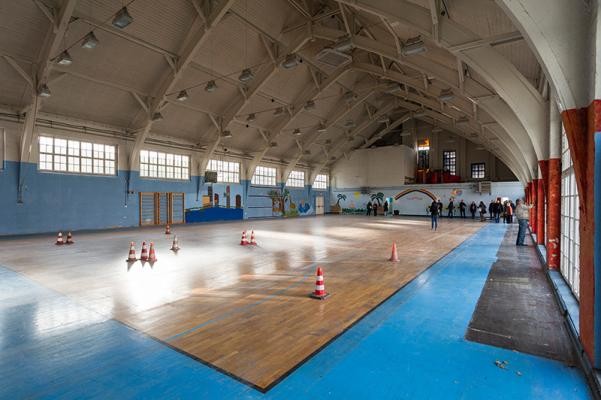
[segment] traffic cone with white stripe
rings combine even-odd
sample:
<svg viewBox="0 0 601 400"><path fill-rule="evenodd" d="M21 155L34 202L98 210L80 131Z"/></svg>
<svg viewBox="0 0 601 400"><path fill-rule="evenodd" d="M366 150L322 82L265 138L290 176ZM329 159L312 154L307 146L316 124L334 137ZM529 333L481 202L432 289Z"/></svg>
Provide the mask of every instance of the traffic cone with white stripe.
<svg viewBox="0 0 601 400"><path fill-rule="evenodd" d="M57 239L55 243L57 245L62 245L64 244L62 232L58 232Z"/></svg>
<svg viewBox="0 0 601 400"><path fill-rule="evenodd" d="M254 229L253 231L252 229L251 234L249 245L257 245L257 243L255 239Z"/></svg>
<svg viewBox="0 0 601 400"><path fill-rule="evenodd" d="M243 231L242 234L240 245L241 245L245 246L249 244L247 239L246 236L246 231Z"/></svg>
<svg viewBox="0 0 601 400"><path fill-rule="evenodd" d="M178 239L176 235L175 234L173 241L172 246L170 250L177 252L180 248L179 247Z"/></svg>
<svg viewBox="0 0 601 400"><path fill-rule="evenodd" d="M66 242L66 244L71 245L69 244L74 244L72 233L69 231L67 235Z"/></svg>
<svg viewBox="0 0 601 400"><path fill-rule="evenodd" d="M156 262L157 260L153 242L150 242L150 253L148 259L149 262L152 263Z"/></svg>
<svg viewBox="0 0 601 400"><path fill-rule="evenodd" d="M316 279L315 290L314 292L310 294L310 297L321 300L326 299L329 295L330 294L325 291L325 286L324 282L323 271L321 267L317 267L316 275Z"/></svg>
<svg viewBox="0 0 601 400"><path fill-rule="evenodd" d="M389 259L390 262L398 262L399 260L397 251L397 247L395 242L393 242L391 254L391 256Z"/></svg>
<svg viewBox="0 0 601 400"><path fill-rule="evenodd" d="M145 241L144 243L143 241L142 246L140 261L148 261L149 257L148 252L148 248Z"/></svg>
<svg viewBox="0 0 601 400"><path fill-rule="evenodd" d="M128 256L129 257L125 260L128 262L133 262L137 261L136 255L135 246L134 242L130 242L130 248Z"/></svg>

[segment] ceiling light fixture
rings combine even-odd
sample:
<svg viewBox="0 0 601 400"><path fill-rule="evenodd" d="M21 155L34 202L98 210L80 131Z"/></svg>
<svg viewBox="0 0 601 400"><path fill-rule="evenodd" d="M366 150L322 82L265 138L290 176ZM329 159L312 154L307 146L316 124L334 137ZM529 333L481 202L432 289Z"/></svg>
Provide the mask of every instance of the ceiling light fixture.
<svg viewBox="0 0 601 400"><path fill-rule="evenodd" d="M445 89L441 91L439 97L438 95L438 100L445 102L452 101L450 100L454 99L454 95L453 91L449 88L450 89Z"/></svg>
<svg viewBox="0 0 601 400"><path fill-rule="evenodd" d="M279 116L283 114L284 112L283 107L277 107L274 111L274 116Z"/></svg>
<svg viewBox="0 0 601 400"><path fill-rule="evenodd" d="M69 66L73 63L73 59L72 58L67 50L62 51L56 60L57 64L65 66Z"/></svg>
<svg viewBox="0 0 601 400"><path fill-rule="evenodd" d="M246 68L241 72L241 73L238 79L240 82L245 83L249 82L254 79L254 75L251 70L252 69Z"/></svg>
<svg viewBox="0 0 601 400"><path fill-rule="evenodd" d="M351 128L355 127L355 122L353 120L349 119L345 122L344 127L347 128Z"/></svg>
<svg viewBox="0 0 601 400"><path fill-rule="evenodd" d="M388 116L382 116L377 119L378 124L379 123L386 124L390 122L390 120Z"/></svg>
<svg viewBox="0 0 601 400"><path fill-rule="evenodd" d="M414 118L421 118L426 116L426 112L423 110L418 111L414 112L413 117Z"/></svg>
<svg viewBox="0 0 601 400"><path fill-rule="evenodd" d="M353 49L353 45L351 37L346 37L342 38L335 43L333 47L335 51L342 52L347 52Z"/></svg>
<svg viewBox="0 0 601 400"><path fill-rule="evenodd" d="M439 133L443 131L443 129L439 127L433 127L431 131L433 133Z"/></svg>
<svg viewBox="0 0 601 400"><path fill-rule="evenodd" d="M211 93L213 93L218 88L216 84L215 80L211 80L209 81L208 81L205 87L205 91Z"/></svg>
<svg viewBox="0 0 601 400"><path fill-rule="evenodd" d="M311 153L311 151L309 150L304 150L303 153L305 155L310 155Z"/></svg>
<svg viewBox="0 0 601 400"><path fill-rule="evenodd" d="M269 145L271 148L274 148L278 146L278 143L274 141L272 142L270 142Z"/></svg>
<svg viewBox="0 0 601 400"><path fill-rule="evenodd" d="M285 58L281 64L281 66L285 69L291 69L299 65L303 61L295 54L287 54Z"/></svg>
<svg viewBox="0 0 601 400"><path fill-rule="evenodd" d="M97 45L99 41L95 35L93 31L90 31L84 38L82 42L81 47L87 49L94 49Z"/></svg>
<svg viewBox="0 0 601 400"><path fill-rule="evenodd" d="M317 131L317 132L321 134L326 133L327 133L327 126L326 128L325 124L321 123L318 128Z"/></svg>
<svg viewBox="0 0 601 400"><path fill-rule="evenodd" d="M159 121L163 120L163 117L161 113L159 112L155 112L152 116L152 121Z"/></svg>
<svg viewBox="0 0 601 400"><path fill-rule="evenodd" d="M37 94L41 97L46 97L46 98L51 96L51 92L49 88L46 84L42 84L39 88Z"/></svg>
<svg viewBox="0 0 601 400"><path fill-rule="evenodd" d="M186 90L181 90L183 91L180 91L176 99L181 102L185 101L189 98L188 94Z"/></svg>
<svg viewBox="0 0 601 400"><path fill-rule="evenodd" d="M304 108L306 110L314 110L315 108L315 102L312 100L310 100L305 103Z"/></svg>
<svg viewBox="0 0 601 400"><path fill-rule="evenodd" d="M402 137L406 137L411 135L411 132L405 131L403 132L401 132L400 135Z"/></svg>
<svg viewBox="0 0 601 400"><path fill-rule="evenodd" d="M301 130L299 128L295 128L292 133L295 136L301 136L302 134Z"/></svg>
<svg viewBox="0 0 601 400"><path fill-rule="evenodd" d="M232 134L230 130L224 130L221 134L221 138L225 139L229 139L232 138Z"/></svg>
<svg viewBox="0 0 601 400"><path fill-rule="evenodd" d="M112 25L118 28L123 29L129 25L133 22L133 18L129 13L127 9L127 7L123 7L115 16L112 22Z"/></svg>
<svg viewBox="0 0 601 400"><path fill-rule="evenodd" d="M252 122L256 120L256 116L255 113L252 113L248 115L246 120L248 121L246 122Z"/></svg>
<svg viewBox="0 0 601 400"><path fill-rule="evenodd" d="M348 103L352 102L355 98L355 94L351 91L347 91L343 96L343 100L347 102Z"/></svg>
<svg viewBox="0 0 601 400"><path fill-rule="evenodd" d="M402 54L406 56L420 54L427 51L424 41L421 38L421 36L417 36L412 38L411 38L406 41L402 48Z"/></svg>

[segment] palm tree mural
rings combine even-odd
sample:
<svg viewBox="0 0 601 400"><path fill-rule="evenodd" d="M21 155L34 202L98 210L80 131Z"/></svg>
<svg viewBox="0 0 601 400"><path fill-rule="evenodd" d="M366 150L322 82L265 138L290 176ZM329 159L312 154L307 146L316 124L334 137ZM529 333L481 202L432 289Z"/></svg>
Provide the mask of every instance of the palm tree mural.
<svg viewBox="0 0 601 400"><path fill-rule="evenodd" d="M285 215L285 205L287 201L290 202L291 200L290 193L288 189L283 189L282 194L281 192L282 206L282 211Z"/></svg>
<svg viewBox="0 0 601 400"><path fill-rule="evenodd" d="M372 202L376 201L378 204L378 206L381 206L384 199L384 195L382 192L378 192L378 193L371 194L371 198Z"/></svg>
<svg viewBox="0 0 601 400"><path fill-rule="evenodd" d="M283 200L281 194L278 190L272 190L268 192L268 196L271 198L272 202L272 212L283 212Z"/></svg>
<svg viewBox="0 0 601 400"><path fill-rule="evenodd" d="M347 197L345 194L340 193L340 194L337 195L337 198L336 207L340 207L340 201L342 200L346 201Z"/></svg>

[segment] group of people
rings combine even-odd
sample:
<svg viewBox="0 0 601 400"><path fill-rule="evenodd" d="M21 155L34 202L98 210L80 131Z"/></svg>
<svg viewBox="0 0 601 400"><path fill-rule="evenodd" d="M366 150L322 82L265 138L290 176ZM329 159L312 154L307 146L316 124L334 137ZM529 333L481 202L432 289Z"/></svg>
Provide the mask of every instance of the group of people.
<svg viewBox="0 0 601 400"><path fill-rule="evenodd" d="M471 219L475 219L478 212L481 220L479 221L485 222L487 212L490 216L490 220L499 223L502 217L504 223L513 223L513 217L516 207L511 200L501 201L501 198L497 198L496 201L492 199L488 207L482 200L478 205L474 200L469 206L469 211L471 215ZM427 207L427 212L431 215L432 221L432 229L436 231L438 224L438 219L443 213L443 204L440 199L432 200L431 206ZM452 198L447 205L447 216L452 219L455 214L455 210L458 209L461 218L466 218L466 212L468 208L467 204L462 199L457 207Z"/></svg>
<svg viewBox="0 0 601 400"><path fill-rule="evenodd" d="M371 215L373 210L373 215L376 216L378 215L378 208L379 206L377 202L371 203L373 202L369 201L366 206L367 212L367 216ZM388 201L385 201L382 207L383 212L384 216L388 216L389 206Z"/></svg>

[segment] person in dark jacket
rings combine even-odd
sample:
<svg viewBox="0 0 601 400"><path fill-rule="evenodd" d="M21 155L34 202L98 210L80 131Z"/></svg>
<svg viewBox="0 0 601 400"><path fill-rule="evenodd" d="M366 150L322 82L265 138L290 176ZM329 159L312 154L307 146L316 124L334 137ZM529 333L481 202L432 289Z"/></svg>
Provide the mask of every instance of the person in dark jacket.
<svg viewBox="0 0 601 400"><path fill-rule="evenodd" d="M372 208L372 204L370 200L367 204L366 209L367 207L367 216L370 216L371 214Z"/></svg>
<svg viewBox="0 0 601 400"><path fill-rule="evenodd" d="M475 215L477 211L478 208L475 202L476 201L472 201L471 205L470 203L470 208L471 218L474 219L475 219Z"/></svg>
<svg viewBox="0 0 601 400"><path fill-rule="evenodd" d="M493 200L491 200L489 205L488 207L489 219L492 220L494 216L494 212L495 204Z"/></svg>
<svg viewBox="0 0 601 400"><path fill-rule="evenodd" d="M462 200L461 200L459 205L460 213L461 218L466 218L466 210L467 206L465 202Z"/></svg>
<svg viewBox="0 0 601 400"><path fill-rule="evenodd" d="M438 220L440 213L440 209L439 204L440 203L435 200L433 200L430 206L431 224L431 229L436 231L437 229L438 224Z"/></svg>
<svg viewBox="0 0 601 400"><path fill-rule="evenodd" d="M448 216L449 218L453 218L454 213L454 209L455 207L453 201L454 200L450 200L450 201L448 205Z"/></svg>
<svg viewBox="0 0 601 400"><path fill-rule="evenodd" d="M388 212L389 206L387 201L386 200L383 206L384 217L385 216L389 215L388 214Z"/></svg>
<svg viewBox="0 0 601 400"><path fill-rule="evenodd" d="M438 215L442 215L443 211L443 204L441 200L439 199L438 198L437 202L439 210L439 211Z"/></svg>
<svg viewBox="0 0 601 400"><path fill-rule="evenodd" d="M372 207L373 211L373 215L376 216L377 216L378 208L378 203L376 202L374 202Z"/></svg>
<svg viewBox="0 0 601 400"><path fill-rule="evenodd" d="M486 207L485 203L482 200L479 204L480 221L483 222L485 221Z"/></svg>
<svg viewBox="0 0 601 400"><path fill-rule="evenodd" d="M499 223L501 214L503 211L503 206L501 202L501 201L500 197L495 203L494 206L493 211L494 209L494 218L496 223Z"/></svg>

